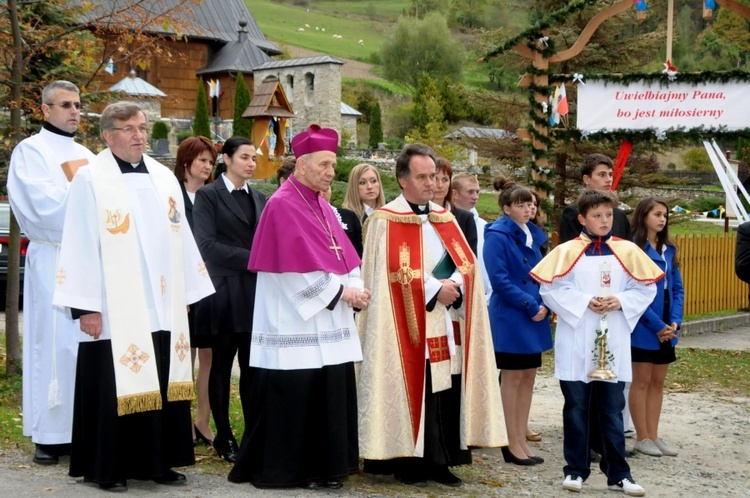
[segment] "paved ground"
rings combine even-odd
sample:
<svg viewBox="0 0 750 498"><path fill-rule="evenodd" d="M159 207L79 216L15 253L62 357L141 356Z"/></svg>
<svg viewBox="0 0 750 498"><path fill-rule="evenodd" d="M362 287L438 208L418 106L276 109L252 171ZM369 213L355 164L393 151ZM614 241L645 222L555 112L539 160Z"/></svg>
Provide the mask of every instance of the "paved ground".
<svg viewBox="0 0 750 498"><path fill-rule="evenodd" d="M181 470L188 475L188 485L168 488L148 481L129 481L129 496L230 497L252 495L272 497L309 496L467 496L529 496L534 497L575 496L561 490L562 446L561 421L562 398L556 381L549 376L540 376L536 383L531 418L532 428L542 432L544 440L533 445L535 452L546 459L546 464L533 467L517 467L504 463L498 449L474 450L474 466L458 468L455 472L465 480L465 486L457 490L432 483L428 488L416 489L396 483L392 477L357 476L351 477L342 491L258 490L249 485L230 484L223 475L208 475L198 466ZM706 393L673 392L665 396L661 433L681 454L676 458L654 458L641 455L629 459L634 477L647 489L647 496L678 498L714 494L724 497L745 496L750 478L750 397L727 398ZM20 449L0 451L0 497L36 497L45 495L74 498L103 495L98 488L67 476L67 458L59 466L41 467L31 463L31 455ZM741 327L724 332L699 334L681 339L680 348L712 348L750 350L750 327ZM618 495L606 490L606 481L596 468L584 486L584 495L591 497L610 497ZM224 464L210 455L219 468ZM627 445L632 448L633 440L629 438Z"/></svg>

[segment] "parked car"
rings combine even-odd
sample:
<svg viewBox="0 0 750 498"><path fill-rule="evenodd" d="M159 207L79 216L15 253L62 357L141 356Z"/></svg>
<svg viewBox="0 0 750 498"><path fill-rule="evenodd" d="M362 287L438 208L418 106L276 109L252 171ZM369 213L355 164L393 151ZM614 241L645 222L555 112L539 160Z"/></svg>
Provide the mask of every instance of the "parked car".
<svg viewBox="0 0 750 498"><path fill-rule="evenodd" d="M10 227L10 204L6 201L0 201L0 297L0 309L4 310L6 301L7 274L8 268L8 251ZM20 293L23 294L23 284L25 257L29 243L29 239L21 232L20 251L21 256L20 265Z"/></svg>

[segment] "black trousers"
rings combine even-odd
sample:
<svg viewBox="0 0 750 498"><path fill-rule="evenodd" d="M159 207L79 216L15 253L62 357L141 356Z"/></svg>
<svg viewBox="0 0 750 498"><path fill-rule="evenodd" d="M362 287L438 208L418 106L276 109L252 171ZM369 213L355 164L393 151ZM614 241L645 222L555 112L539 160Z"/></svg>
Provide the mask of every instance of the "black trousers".
<svg viewBox="0 0 750 498"><path fill-rule="evenodd" d="M229 410L232 368L235 356L237 356L240 370L239 391L245 425L247 426L250 409L250 398L249 394L251 370L249 365L250 345L251 333L231 333L223 335L216 335L211 337L212 361L209 379L209 399L212 413L216 427L215 441L219 444L223 444L234 438L229 418Z"/></svg>

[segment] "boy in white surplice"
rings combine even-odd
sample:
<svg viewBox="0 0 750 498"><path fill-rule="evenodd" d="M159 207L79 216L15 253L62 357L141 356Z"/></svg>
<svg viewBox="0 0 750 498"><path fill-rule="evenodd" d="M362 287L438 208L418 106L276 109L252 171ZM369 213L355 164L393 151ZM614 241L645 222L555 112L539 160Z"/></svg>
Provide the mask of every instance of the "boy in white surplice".
<svg viewBox="0 0 750 498"><path fill-rule="evenodd" d="M563 488L572 491L580 491L583 483L590 474L589 449L589 417L598 417L600 424L602 448L594 448L602 457L600 467L607 476L609 489L622 491L631 496L644 496L645 490L633 480L626 458L623 425L621 414L625 404L624 385L631 380L630 336L639 318L655 297L656 289L652 284L665 276L632 242L612 237L613 209L618 201L610 191L586 190L578 199L578 218L583 227L580 236L560 245L547 255L530 273L541 285L540 293L546 305L558 315L555 343L555 376L559 381L565 400L563 416L565 466ZM609 380L593 379L589 374L598 367L601 354L606 358L606 366L616 377ZM599 347L602 336L607 336L603 348Z"/></svg>

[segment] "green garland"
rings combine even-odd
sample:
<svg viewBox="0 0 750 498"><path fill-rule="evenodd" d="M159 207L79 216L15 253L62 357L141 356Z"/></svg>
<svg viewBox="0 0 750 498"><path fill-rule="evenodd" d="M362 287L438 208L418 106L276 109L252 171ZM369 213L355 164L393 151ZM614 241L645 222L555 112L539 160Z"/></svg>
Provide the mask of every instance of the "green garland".
<svg viewBox="0 0 750 498"><path fill-rule="evenodd" d="M586 133L576 129L550 129L550 135L555 139L569 142L586 140L618 143L624 140L641 143L658 143L676 146L700 142L700 141L715 138L720 134L722 139L736 140L740 138L750 138L750 128L735 130L728 130L724 127L703 127L687 129L682 127L677 129L669 129L664 132L660 132L653 128L642 130L624 129L604 130L592 133Z"/></svg>
<svg viewBox="0 0 750 498"><path fill-rule="evenodd" d="M584 83L591 81L602 81L606 83L616 83L627 84L636 83L641 81L650 82L657 82L663 85L671 83L685 83L695 85L702 83L718 83L739 82L746 83L750 81L750 72L738 70L730 71L708 71L697 73L680 73L678 72L674 80L669 80L668 74L660 73L638 73L616 74L597 73L588 75L583 74ZM573 75L567 74L549 74L549 83L556 83L567 82L573 80ZM534 70L538 73L539 70Z"/></svg>

